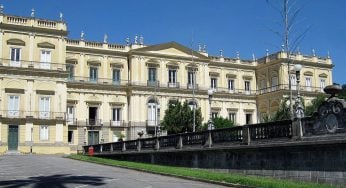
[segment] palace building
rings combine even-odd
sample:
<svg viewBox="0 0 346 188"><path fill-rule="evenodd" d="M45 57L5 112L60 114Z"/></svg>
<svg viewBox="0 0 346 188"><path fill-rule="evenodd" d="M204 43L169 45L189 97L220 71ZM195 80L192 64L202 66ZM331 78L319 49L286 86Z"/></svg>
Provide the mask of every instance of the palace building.
<svg viewBox="0 0 346 188"><path fill-rule="evenodd" d="M68 39L67 24L61 20L57 21L36 18L33 14L29 17L7 15L0 11L0 153L12 150L24 153L74 153L86 144L118 141L119 137L126 140L138 138L138 132L143 131L145 137L151 137L160 124L170 100L187 101L191 107L200 106L204 122L208 122L210 110L212 115L230 118L239 126L259 122L264 114L270 114L278 110L282 98L289 95L288 84L288 69L286 53L282 51L271 54L267 53L263 58L248 60L241 59L238 54L233 59L222 55L212 56L203 49L195 51L175 42L170 42L154 45L144 45L142 36L131 43L128 39L125 45L108 43L106 36L103 42L85 41L83 32L80 39ZM302 65L301 78L302 95L306 102L322 92L324 87L332 83L332 71L333 65L330 57L321 58L314 54L310 56L295 53L290 56L291 60ZM210 109L207 92L211 87L214 91ZM291 74L293 94L297 88L295 75Z"/></svg>

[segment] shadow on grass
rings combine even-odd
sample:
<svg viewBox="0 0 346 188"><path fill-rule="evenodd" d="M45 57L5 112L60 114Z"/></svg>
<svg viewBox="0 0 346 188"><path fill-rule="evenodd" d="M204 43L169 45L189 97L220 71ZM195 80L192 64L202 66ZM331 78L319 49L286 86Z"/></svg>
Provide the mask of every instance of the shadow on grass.
<svg viewBox="0 0 346 188"><path fill-rule="evenodd" d="M58 175L44 176L28 177L30 178L20 180L20 179L4 181L0 181L0 187L13 188L22 187L43 188L49 187L50 188L66 188L68 184L74 184L73 188L74 187L78 185L89 185L92 187L104 185L104 177L88 176L72 176L68 174L60 174Z"/></svg>

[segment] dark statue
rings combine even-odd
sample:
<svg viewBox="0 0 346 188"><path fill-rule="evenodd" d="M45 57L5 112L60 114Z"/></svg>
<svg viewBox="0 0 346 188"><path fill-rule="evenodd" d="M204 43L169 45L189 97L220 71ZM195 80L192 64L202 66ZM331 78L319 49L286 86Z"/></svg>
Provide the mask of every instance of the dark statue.
<svg viewBox="0 0 346 188"><path fill-rule="evenodd" d="M345 100L337 98L337 96L342 90L340 86L336 85L330 85L324 88L325 93L331 95L328 99L319 106L318 111L313 114L312 117L308 117L303 119L304 131L304 136L315 135L330 134L342 132L346 132L346 104Z"/></svg>

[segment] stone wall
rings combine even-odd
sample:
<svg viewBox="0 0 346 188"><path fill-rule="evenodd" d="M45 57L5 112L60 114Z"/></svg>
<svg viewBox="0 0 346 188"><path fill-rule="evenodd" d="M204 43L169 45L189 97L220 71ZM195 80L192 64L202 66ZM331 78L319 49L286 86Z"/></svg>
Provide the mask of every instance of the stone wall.
<svg viewBox="0 0 346 188"><path fill-rule="evenodd" d="M274 143L268 143L264 144L258 143L250 146L246 145L231 146L220 148L195 148L176 150L143 151L139 152L127 152L107 154L98 154L101 156L115 159L167 165L200 168L228 172L235 172L255 175L294 179L322 183L346 185L346 139L340 139L336 140L331 140L317 141L317 140Z"/></svg>

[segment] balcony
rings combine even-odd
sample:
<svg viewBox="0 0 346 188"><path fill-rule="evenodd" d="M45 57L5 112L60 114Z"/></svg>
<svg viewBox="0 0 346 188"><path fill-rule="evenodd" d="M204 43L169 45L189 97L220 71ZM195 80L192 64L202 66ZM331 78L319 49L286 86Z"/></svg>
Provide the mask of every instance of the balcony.
<svg viewBox="0 0 346 188"><path fill-rule="evenodd" d="M125 127L125 121L120 121L122 120L115 121L111 120L110 122L110 126L113 127Z"/></svg>
<svg viewBox="0 0 346 188"><path fill-rule="evenodd" d="M146 120L146 125L149 127L160 126L160 120Z"/></svg>
<svg viewBox="0 0 346 188"><path fill-rule="evenodd" d="M78 83L85 83L98 84L109 85L120 86L127 85L128 81L126 80L120 80L114 81L113 79L103 78L95 78L85 77L73 76L68 78L67 81L73 83L73 82Z"/></svg>
<svg viewBox="0 0 346 188"><path fill-rule="evenodd" d="M18 61L14 61L9 59L0 59L0 66L11 67L25 68L34 69L55 70L62 71L66 71L66 66L65 64L55 63L44 62L28 61L22 60Z"/></svg>
<svg viewBox="0 0 346 188"><path fill-rule="evenodd" d="M167 87L172 88L179 88L180 86L179 87L179 82L168 82L167 85Z"/></svg>
<svg viewBox="0 0 346 188"><path fill-rule="evenodd" d="M77 119L72 117L67 117L66 120L66 124L69 125L77 125Z"/></svg>
<svg viewBox="0 0 346 188"><path fill-rule="evenodd" d="M258 94L262 94L285 90L289 91L289 85L287 84L280 84L278 85L269 87L260 89L257 91L259 91ZM323 93L324 92L322 88L321 90L321 87L304 86L300 86L300 91L305 92ZM294 91L296 91L298 87L296 86L298 85L292 85L291 88Z"/></svg>
<svg viewBox="0 0 346 188"><path fill-rule="evenodd" d="M195 84L195 86L193 84L189 83L187 85L187 89L194 89L193 87L195 87L195 91L196 90L198 90L198 84Z"/></svg>
<svg viewBox="0 0 346 188"><path fill-rule="evenodd" d="M8 118L28 118L28 117L36 119L65 119L65 112L56 112L38 111L30 111L12 110L2 110L1 112L0 110L1 117Z"/></svg>
<svg viewBox="0 0 346 188"><path fill-rule="evenodd" d="M86 119L86 126L101 126L102 124L102 120L100 119Z"/></svg>
<svg viewBox="0 0 346 188"><path fill-rule="evenodd" d="M147 86L150 87L160 87L159 81L147 80Z"/></svg>

